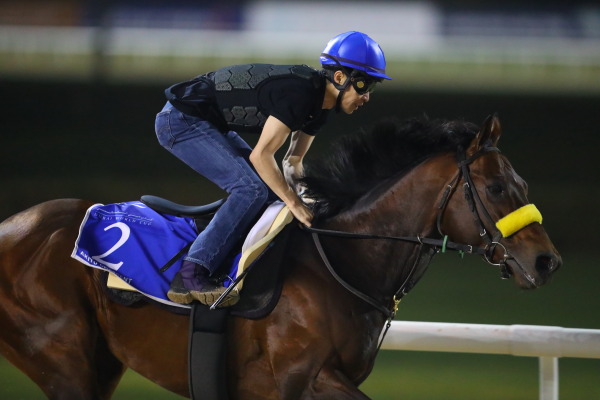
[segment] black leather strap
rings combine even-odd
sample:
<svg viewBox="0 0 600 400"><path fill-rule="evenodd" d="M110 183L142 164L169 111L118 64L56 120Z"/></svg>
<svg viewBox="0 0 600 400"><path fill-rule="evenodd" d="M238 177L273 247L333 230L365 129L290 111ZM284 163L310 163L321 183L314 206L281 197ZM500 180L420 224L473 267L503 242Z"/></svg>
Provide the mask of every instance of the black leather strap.
<svg viewBox="0 0 600 400"><path fill-rule="evenodd" d="M315 234L353 239L377 239L401 241L409 242L417 244L422 244L437 248L443 251L450 250L462 252L470 254L476 254L481 255L485 254L485 248L475 247L471 245L458 243L447 240L447 238L440 239L424 238L417 236L390 236L374 234L346 232L309 227L301 225L301 228L311 233Z"/></svg>
<svg viewBox="0 0 600 400"><path fill-rule="evenodd" d="M391 318L394 312L390 309L383 306L373 298L363 293L352 286L340 277L333 268L326 255L323 248L319 238L318 234L312 232L312 237L316 247L322 259L328 270L335 279L339 283L346 289L354 295L372 306L376 309L383 313L387 318Z"/></svg>
<svg viewBox="0 0 600 400"><path fill-rule="evenodd" d="M226 326L228 309L219 309L212 311L206 306L195 301L192 306L189 337L189 355L188 359L190 399L195 400L228 400L226 366Z"/></svg>

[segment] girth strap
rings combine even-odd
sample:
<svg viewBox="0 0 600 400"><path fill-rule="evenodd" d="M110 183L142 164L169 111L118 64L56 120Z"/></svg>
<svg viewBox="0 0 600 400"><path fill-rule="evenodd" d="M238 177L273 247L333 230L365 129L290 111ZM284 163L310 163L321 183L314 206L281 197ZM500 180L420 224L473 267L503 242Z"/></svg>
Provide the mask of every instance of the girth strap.
<svg viewBox="0 0 600 400"><path fill-rule="evenodd" d="M226 308L210 311L208 307L195 301L192 306L190 318L188 358L189 385L190 399L228 400L226 365L226 333L227 317L229 312Z"/></svg>

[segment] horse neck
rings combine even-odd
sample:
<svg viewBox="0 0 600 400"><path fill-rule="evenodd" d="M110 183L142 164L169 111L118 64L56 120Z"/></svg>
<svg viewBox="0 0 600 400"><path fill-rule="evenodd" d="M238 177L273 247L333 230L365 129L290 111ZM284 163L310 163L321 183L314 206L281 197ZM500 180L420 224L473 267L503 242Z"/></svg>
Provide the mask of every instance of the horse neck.
<svg viewBox="0 0 600 400"><path fill-rule="evenodd" d="M327 228L348 232L368 233L389 236L414 236L426 237L431 235L435 228L435 223L438 211L437 207L444 187L456 171L456 163L453 157L440 156L420 164L401 178L383 183L358 201L353 207L328 221ZM407 278L421 254L421 247L413 243L380 239L351 239L325 238L327 247L332 249L334 263L342 267L340 272L350 283L354 282L377 298L386 299L396 292Z"/></svg>

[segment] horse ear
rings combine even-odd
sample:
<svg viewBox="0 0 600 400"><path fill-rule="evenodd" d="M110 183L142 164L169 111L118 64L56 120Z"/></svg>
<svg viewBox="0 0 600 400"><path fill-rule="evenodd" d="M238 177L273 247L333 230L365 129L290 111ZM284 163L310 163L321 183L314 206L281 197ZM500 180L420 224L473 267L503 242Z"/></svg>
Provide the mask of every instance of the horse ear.
<svg viewBox="0 0 600 400"><path fill-rule="evenodd" d="M496 113L488 116L484 122L481 131L477 134L477 149L485 146L496 146L497 143L501 135L501 127L499 119Z"/></svg>

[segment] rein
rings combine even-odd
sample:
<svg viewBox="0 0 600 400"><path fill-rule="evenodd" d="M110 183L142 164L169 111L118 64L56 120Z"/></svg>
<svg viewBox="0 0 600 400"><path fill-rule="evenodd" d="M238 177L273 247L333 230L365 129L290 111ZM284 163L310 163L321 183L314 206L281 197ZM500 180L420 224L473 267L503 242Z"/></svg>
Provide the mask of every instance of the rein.
<svg viewBox="0 0 600 400"><path fill-rule="evenodd" d="M454 177L447 186L439 205L436 221L438 231L443 239L427 238L418 236L391 236L366 233L358 233L309 227L301 224L301 228L310 233L320 256L323 262L335 280L350 292L382 313L387 319L387 323L379 344L379 349L397 311L399 302L406 293L406 287L415 272L420 257L417 258L409 274L404 282L392 297L393 303L392 307L381 304L377 300L352 286L337 274L326 255L318 235L354 239L371 239L401 241L434 248L437 253L449 250L470 254L479 254L488 264L501 267L502 278L511 277L506 265L507 259L512 259L507 250L500 242L501 237L510 236L500 228L492 235L486 229L479 210L481 209L485 218L495 227L497 226L482 201L473 183L470 172L469 165L481 156L490 152L500 152L499 148L492 146L484 146L467 159L466 152L463 148L459 148L457 154L458 171ZM485 246L481 247L449 241L448 236L443 234L441 230L441 223L443 215L451 197L456 191L457 183L464 178L464 194L480 231L480 235L486 242ZM532 203L507 215L499 222L508 221L513 228L511 234L534 222L541 222L541 215ZM493 254L498 245L505 251L501 261L497 263L492 262ZM514 222L523 213L522 208L532 207L536 210L528 218Z"/></svg>
<svg viewBox="0 0 600 400"><path fill-rule="evenodd" d="M453 242L448 240L448 236L445 235L443 239L426 238L418 236L392 236L362 233L357 233L323 229L308 227L302 224L302 228L313 235L313 237L318 237L319 234L327 236L355 239L378 239L409 242L426 245L437 248L443 253L447 250L457 251L463 253L485 255L487 249L484 247L475 247L471 245Z"/></svg>
<svg viewBox="0 0 600 400"><path fill-rule="evenodd" d="M352 239L373 239L399 241L407 242L432 247L438 252L455 251L462 253L482 255L485 259L489 246L481 247L449 241L447 235L443 235L442 239L413 236L394 236L365 233L359 233L325 229L309 227L301 224L301 228L310 233L323 262L336 280L349 291L381 312L389 319L395 312L395 305L391 308L382 305L370 296L353 287L342 279L334 270L326 255L320 242L319 235ZM467 166L482 155L490 151L500 152L496 147L484 147L466 160L464 149L459 149L458 160L459 171L448 186L440 202L437 220L438 230L441 234L440 226L443 213L456 186L462 175L468 176L467 182L471 182L470 173ZM414 267L407 279L393 296L394 302L399 302L404 293L404 289L412 274ZM471 209L476 215L476 219L483 225L472 200L473 195L469 192L467 196Z"/></svg>

